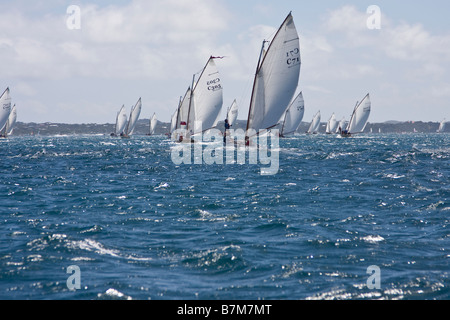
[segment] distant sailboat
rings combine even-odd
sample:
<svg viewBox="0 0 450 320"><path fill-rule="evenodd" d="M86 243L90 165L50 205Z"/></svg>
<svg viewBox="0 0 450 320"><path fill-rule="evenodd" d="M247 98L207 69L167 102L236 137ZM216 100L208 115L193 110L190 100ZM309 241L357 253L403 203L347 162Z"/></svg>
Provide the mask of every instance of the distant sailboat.
<svg viewBox="0 0 450 320"><path fill-rule="evenodd" d="M304 114L304 100L302 92L300 92L288 107L285 113L283 122L280 134L281 137L285 137L287 135L294 133L298 128L303 118Z"/></svg>
<svg viewBox="0 0 450 320"><path fill-rule="evenodd" d="M116 119L115 129L113 133L111 133L111 136L118 136L122 135L124 130L127 123L127 117L126 113L125 106L122 106L120 110L117 114Z"/></svg>
<svg viewBox="0 0 450 320"><path fill-rule="evenodd" d="M251 97L246 130L246 144L249 144L250 134L250 130L252 130L252 136L259 133L262 130L267 130L277 125L281 117L292 99L298 84L301 63L299 37L291 13L289 13L270 43L269 47L265 51L265 44L269 41L263 41L259 59L257 65Z"/></svg>
<svg viewBox="0 0 450 320"><path fill-rule="evenodd" d="M130 138L133 133L141 111L142 105L141 99L140 97L136 104L132 108L128 122L124 132L122 136L124 138Z"/></svg>
<svg viewBox="0 0 450 320"><path fill-rule="evenodd" d="M17 112L16 105L14 105L11 110L10 115L8 119L7 123L5 127L5 132L6 136L10 136L14 130L17 118Z"/></svg>
<svg viewBox="0 0 450 320"><path fill-rule="evenodd" d="M236 100L234 100L232 104L229 108L227 112L227 118L229 125L232 126L235 122L237 118L238 114L238 106L236 102Z"/></svg>
<svg viewBox="0 0 450 320"><path fill-rule="evenodd" d="M320 126L321 116L320 111L318 111L315 116L314 116L312 121L309 127L309 128L306 133L309 134L317 134L319 130Z"/></svg>
<svg viewBox="0 0 450 320"><path fill-rule="evenodd" d="M339 123L337 128L336 129L335 133L340 133L343 127L344 128L346 124L346 121L344 117Z"/></svg>
<svg viewBox="0 0 450 320"><path fill-rule="evenodd" d="M444 121L441 121L440 125L437 131L439 133L440 133L444 132L446 125L446 119L442 120Z"/></svg>
<svg viewBox="0 0 450 320"><path fill-rule="evenodd" d="M180 101L176 114L175 127L171 135L173 140L179 142L183 141L184 137L186 137L186 133L188 117L190 101L191 97L191 88L189 87L186 92L184 96Z"/></svg>
<svg viewBox="0 0 450 320"><path fill-rule="evenodd" d="M11 112L11 103L10 90L11 89L7 88L0 97L0 131L3 131L4 127L5 127Z"/></svg>
<svg viewBox="0 0 450 320"><path fill-rule="evenodd" d="M336 130L338 126L338 122L337 121L334 112L331 117L327 123L326 130L326 134L330 134L335 133Z"/></svg>
<svg viewBox="0 0 450 320"><path fill-rule="evenodd" d="M187 115L186 128L186 134L185 141L190 141L194 136L202 133L216 126L218 122L223 103L223 89L219 72L214 61L217 57L211 56L202 71L196 83L195 80L195 74L193 79L192 88L193 88L190 92L189 107Z"/></svg>
<svg viewBox="0 0 450 320"><path fill-rule="evenodd" d="M174 140L174 138L173 136L177 126L177 120L179 108L178 106L177 108L173 114L171 118L170 130L168 134L169 139ZM181 102L182 97L180 97L180 101L179 104L180 106Z"/></svg>
<svg viewBox="0 0 450 320"><path fill-rule="evenodd" d="M341 136L345 137L350 136L354 134L361 133L363 132L365 128L370 114L371 108L371 103L369 94L367 94L361 102L356 104L352 115L349 123L346 129L341 131Z"/></svg>
<svg viewBox="0 0 450 320"><path fill-rule="evenodd" d="M149 133L148 135L154 135L155 133L155 131L157 123L157 118L155 112L150 120Z"/></svg>

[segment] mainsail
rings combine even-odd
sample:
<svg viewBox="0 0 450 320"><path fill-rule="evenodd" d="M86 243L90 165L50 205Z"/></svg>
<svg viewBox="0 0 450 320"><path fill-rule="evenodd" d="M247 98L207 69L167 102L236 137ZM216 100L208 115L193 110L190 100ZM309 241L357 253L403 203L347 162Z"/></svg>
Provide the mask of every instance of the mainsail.
<svg viewBox="0 0 450 320"><path fill-rule="evenodd" d="M15 127L16 122L17 118L17 114L16 105L14 105L11 110L10 114L5 127L5 136L7 136L11 135Z"/></svg>
<svg viewBox="0 0 450 320"><path fill-rule="evenodd" d="M253 87L249 110L247 125L247 134L249 129L253 129L257 132L274 127L284 113L294 94L298 84L301 63L299 39L292 15L289 13L272 40L267 50L263 50L267 41L263 41L260 57L257 66Z"/></svg>
<svg viewBox="0 0 450 320"><path fill-rule="evenodd" d="M444 132L446 124L446 119L444 119L440 124L439 128L438 128L437 132L440 133Z"/></svg>
<svg viewBox="0 0 450 320"><path fill-rule="evenodd" d="M120 110L117 114L116 121L115 130L114 134L117 136L123 134L125 126L126 126L127 122L127 117L126 113L125 106L122 106L122 108Z"/></svg>
<svg viewBox="0 0 450 320"><path fill-rule="evenodd" d="M171 122L170 131L169 137L172 137L172 135L176 129L177 125L178 111L179 108L177 108L171 118ZM180 100L180 105L181 103L181 98Z"/></svg>
<svg viewBox="0 0 450 320"><path fill-rule="evenodd" d="M285 113L282 127L280 136L285 136L295 132L300 124L303 118L304 114L304 101L302 92L300 92L288 107Z"/></svg>
<svg viewBox="0 0 450 320"><path fill-rule="evenodd" d="M338 122L337 121L334 112L331 117L327 123L326 129L326 133L329 134L335 133L336 130L338 126Z"/></svg>
<svg viewBox="0 0 450 320"><path fill-rule="evenodd" d="M335 133L340 133L343 129L344 131L345 124L346 126L346 121L344 117L339 123Z"/></svg>
<svg viewBox="0 0 450 320"><path fill-rule="evenodd" d="M228 110L227 115L227 119L230 126L232 126L235 122L237 118L238 114L238 106L236 100L234 100L232 104Z"/></svg>
<svg viewBox="0 0 450 320"><path fill-rule="evenodd" d="M175 128L172 132L172 139L178 141L181 137L181 139L186 135L186 131L188 118L190 101L191 97L191 88L189 87L186 92L184 96L180 101L178 108L176 112Z"/></svg>
<svg viewBox="0 0 450 320"><path fill-rule="evenodd" d="M223 103L223 90L220 75L214 61L217 58L211 56L208 61L196 83L193 82L189 106L187 125L187 129L189 134L193 135L201 133L216 126L219 119L218 120Z"/></svg>
<svg viewBox="0 0 450 320"><path fill-rule="evenodd" d="M318 133L320 125L321 117L320 111L318 111L315 116L314 116L309 128L307 132L309 134L313 134Z"/></svg>
<svg viewBox="0 0 450 320"><path fill-rule="evenodd" d="M150 132L149 130L150 135L154 135L155 134L155 130L157 123L157 118L155 112L150 120Z"/></svg>
<svg viewBox="0 0 450 320"><path fill-rule="evenodd" d="M0 132L5 127L6 123L8 120L11 110L11 103L10 90L11 89L7 88L0 97Z"/></svg>
<svg viewBox="0 0 450 320"><path fill-rule="evenodd" d="M135 105L131 110L129 120L125 131L123 136L127 137L131 136L133 133L138 119L141 111L142 105L141 98L139 98L139 99Z"/></svg>
<svg viewBox="0 0 450 320"><path fill-rule="evenodd" d="M346 130L350 134L362 133L366 127L367 121L369 117L371 109L371 103L369 94L368 93L360 103L356 105L349 123Z"/></svg>

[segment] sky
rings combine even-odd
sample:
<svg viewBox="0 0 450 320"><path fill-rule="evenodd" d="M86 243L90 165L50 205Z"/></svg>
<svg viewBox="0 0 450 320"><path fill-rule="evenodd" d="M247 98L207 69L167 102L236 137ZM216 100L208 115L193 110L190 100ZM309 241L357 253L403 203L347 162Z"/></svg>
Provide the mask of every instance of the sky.
<svg viewBox="0 0 450 320"><path fill-rule="evenodd" d="M450 21L450 2L442 0L422 1L391 0L351 1L326 0L320 1L286 0L158 0L72 1L52 0L39 1L17 0L3 0L0 5L0 90L10 87L12 103L17 105L18 122L97 123L114 123L116 114L123 104L129 109L142 97L142 118L149 119L155 112L159 121L169 122L182 96L191 83L193 74L200 72L211 55L225 57L215 62L221 75L224 92L223 118L228 107L235 98L239 106L239 120L246 120L254 75L262 41L270 40L289 12L293 15L300 39L302 64L298 90L303 92L305 103L304 121L309 122L319 109L325 122L334 112L338 119L349 119L356 102L370 93L373 108L368 122L401 121L433 121L450 120ZM370 10L375 5L380 12Z"/></svg>

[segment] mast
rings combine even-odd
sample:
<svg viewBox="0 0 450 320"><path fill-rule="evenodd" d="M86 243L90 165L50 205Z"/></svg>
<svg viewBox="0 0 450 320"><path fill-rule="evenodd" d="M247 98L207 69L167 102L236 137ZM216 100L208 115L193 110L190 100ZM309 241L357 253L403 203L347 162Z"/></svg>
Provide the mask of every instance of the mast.
<svg viewBox="0 0 450 320"><path fill-rule="evenodd" d="M191 111L192 106L193 96L195 89L194 85L195 81L195 74L194 74L192 79L192 83L191 87L192 89L190 93L190 98L188 111L186 127L186 131L189 132L189 127ZM202 72L203 75L203 72L206 67L206 65ZM209 64L209 59L208 62ZM199 79L201 76L200 74L200 76ZM194 110L195 112L195 109Z"/></svg>

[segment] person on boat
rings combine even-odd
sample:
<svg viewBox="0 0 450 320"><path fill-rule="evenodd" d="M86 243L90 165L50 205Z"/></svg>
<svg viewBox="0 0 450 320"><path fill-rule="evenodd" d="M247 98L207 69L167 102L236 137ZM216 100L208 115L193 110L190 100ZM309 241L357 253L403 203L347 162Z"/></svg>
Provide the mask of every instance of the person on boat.
<svg viewBox="0 0 450 320"><path fill-rule="evenodd" d="M225 125L224 123L225 128L223 141L225 145L226 142L226 137L231 126L228 121L228 119L225 119Z"/></svg>

